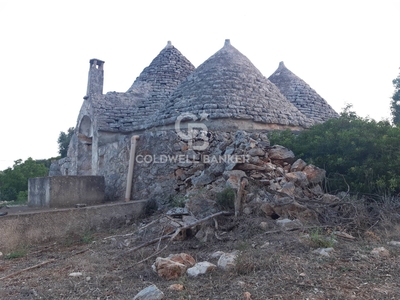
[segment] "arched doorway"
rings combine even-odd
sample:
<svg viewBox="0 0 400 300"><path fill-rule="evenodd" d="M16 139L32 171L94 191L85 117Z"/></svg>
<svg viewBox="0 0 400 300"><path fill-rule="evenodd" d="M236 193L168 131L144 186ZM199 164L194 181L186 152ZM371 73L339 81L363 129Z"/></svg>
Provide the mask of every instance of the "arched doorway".
<svg viewBox="0 0 400 300"><path fill-rule="evenodd" d="M78 152L77 171L78 175L92 175L92 151L93 133L93 129L92 122L89 116L85 115L81 120L79 124L78 131Z"/></svg>

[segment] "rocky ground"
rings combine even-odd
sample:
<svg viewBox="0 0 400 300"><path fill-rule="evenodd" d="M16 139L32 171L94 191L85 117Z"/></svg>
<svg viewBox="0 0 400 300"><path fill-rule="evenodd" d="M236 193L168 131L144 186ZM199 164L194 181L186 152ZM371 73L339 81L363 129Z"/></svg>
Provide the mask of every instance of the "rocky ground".
<svg viewBox="0 0 400 300"><path fill-rule="evenodd" d="M33 245L3 254L0 261L0 299L133 299L178 299L400 299L400 246L392 241L400 241L400 225L394 223L388 224L382 217L375 225L364 228L357 226L325 226L300 220L286 223L259 213L236 217L220 215L193 227L172 242L171 237L182 222L159 212L143 219L138 223L103 232L94 232L81 236L70 236L62 240L40 245ZM207 261L216 267L195 277L188 275L186 266L180 270L154 271L152 265L171 254L185 253L195 259L190 264ZM140 291L152 285L164 295L153 293L153 298L137 296ZM234 259L227 266L221 263L221 253L234 254ZM165 239L152 243L153 239L167 235Z"/></svg>

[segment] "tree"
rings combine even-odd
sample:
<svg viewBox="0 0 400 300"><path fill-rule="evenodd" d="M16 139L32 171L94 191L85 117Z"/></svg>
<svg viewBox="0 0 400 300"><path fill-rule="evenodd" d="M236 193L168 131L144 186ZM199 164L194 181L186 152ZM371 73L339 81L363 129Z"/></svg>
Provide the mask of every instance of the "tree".
<svg viewBox="0 0 400 300"><path fill-rule="evenodd" d="M38 163L30 157L25 161L23 163L21 159L15 161L13 167L0 172L0 200L7 200L7 201L20 199L22 201L21 196L26 199L28 188L28 178L42 177L48 175L48 169L42 164Z"/></svg>
<svg viewBox="0 0 400 300"><path fill-rule="evenodd" d="M400 124L400 73L397 78L392 81L393 84L395 88L394 94L393 94L391 102L391 106L392 120L395 125Z"/></svg>
<svg viewBox="0 0 400 300"><path fill-rule="evenodd" d="M67 156L68 149L70 141L74 133L74 127L70 127L66 133L62 131L60 133L58 139L59 153L61 156L61 158L63 158Z"/></svg>

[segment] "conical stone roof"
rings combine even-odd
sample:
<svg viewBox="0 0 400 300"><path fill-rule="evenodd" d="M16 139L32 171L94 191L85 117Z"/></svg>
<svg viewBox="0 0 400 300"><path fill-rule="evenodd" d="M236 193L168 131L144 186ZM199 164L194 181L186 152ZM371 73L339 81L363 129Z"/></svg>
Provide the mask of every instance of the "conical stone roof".
<svg viewBox="0 0 400 300"><path fill-rule="evenodd" d="M338 114L333 109L321 96L304 81L289 70L286 67L283 62L280 62L278 69L269 77L269 80L276 85L284 96L300 110L303 114L312 119L317 123L321 123L333 118L337 118Z"/></svg>
<svg viewBox="0 0 400 300"><path fill-rule="evenodd" d="M168 97L171 93L189 74L193 72L195 68L189 60L185 57L168 41L167 45L153 60L149 66L144 69L140 75L134 82L127 92L131 93L140 98L146 97L147 98L161 98Z"/></svg>
<svg viewBox="0 0 400 300"><path fill-rule="evenodd" d="M159 123L156 125L169 125L176 121L177 117L183 113L191 113L196 115L207 114L209 119L220 119L224 118L248 120L259 123L306 127L312 126L313 122L305 116L281 94L278 88L265 77L261 73L247 58L231 45L229 40L225 40L225 46L203 63L180 84L170 97L165 109L161 110L157 119Z"/></svg>
<svg viewBox="0 0 400 300"><path fill-rule="evenodd" d="M97 113L99 120L99 129L107 131L112 131L129 132L148 128L154 126L154 119L161 108L165 106L165 102L171 94L176 88L195 68L191 62L178 50L168 41L167 45L140 74L126 93L121 93L111 92L107 93L102 101L98 101L94 104L97 109Z"/></svg>

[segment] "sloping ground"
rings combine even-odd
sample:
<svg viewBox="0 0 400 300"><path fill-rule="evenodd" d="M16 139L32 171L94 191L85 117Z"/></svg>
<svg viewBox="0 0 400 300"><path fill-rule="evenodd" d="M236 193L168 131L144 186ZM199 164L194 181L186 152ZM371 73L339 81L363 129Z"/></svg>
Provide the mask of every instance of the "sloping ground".
<svg viewBox="0 0 400 300"><path fill-rule="evenodd" d="M165 241L148 246L136 251L128 250L162 234L160 225L155 227L149 226L141 230L136 230L161 216L155 215L138 225L128 225L121 228L78 236L70 236L64 240L17 250L7 256L22 256L14 259L6 259L6 252L1 259L0 274L0 299L132 299L140 290L154 283L165 295L163 299L244 299L244 292L251 293L251 299L400 299L400 247L386 245L389 240L400 240L399 225L393 224L389 230L378 229L379 224L367 231L353 229L354 240L337 238L329 257L318 255L313 252L325 235L329 237L333 230L345 230L340 228L327 228L318 230L314 227L291 231L281 231L276 225L276 221L268 217L255 215L236 218L219 216L217 220L220 228L225 228L226 233L221 240L215 238L201 242L194 237L181 241ZM216 251L229 252L233 250L240 250L235 268L231 272L218 269L211 273L194 278L184 276L176 280L168 281L159 277L150 267L157 256L165 257L169 254L185 252L191 255L198 261L206 260L216 264L216 259L211 259L211 254ZM384 246L389 252L388 256L375 256L371 254L371 249ZM169 291L168 286L179 282L186 288L181 291ZM82 272L81 276L72 277L68 275L75 272ZM41 267L24 270L42 263ZM155 253L157 248L166 250ZM129 234L129 236L115 236Z"/></svg>

